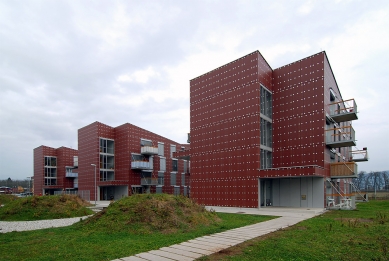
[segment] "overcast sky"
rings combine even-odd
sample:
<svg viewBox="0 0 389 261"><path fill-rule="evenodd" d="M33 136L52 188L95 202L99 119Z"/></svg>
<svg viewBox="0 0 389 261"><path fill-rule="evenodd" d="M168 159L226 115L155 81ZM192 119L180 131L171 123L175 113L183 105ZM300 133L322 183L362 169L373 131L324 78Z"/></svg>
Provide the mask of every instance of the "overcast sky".
<svg viewBox="0 0 389 261"><path fill-rule="evenodd" d="M273 69L325 50L328 57L344 99L355 98L359 113L359 120L353 122L358 148L368 147L370 158L369 162L358 164L360 171L389 170L389 154L387 150L389 143L389 75L388 71L389 51L389 1L289 1L181 1L32 1L0 0L0 178L25 179L33 174L33 149L41 145L77 148L77 130L97 120L114 127L128 122L181 143L186 142L186 134L189 130L189 80L231 61L254 51L259 50Z"/></svg>

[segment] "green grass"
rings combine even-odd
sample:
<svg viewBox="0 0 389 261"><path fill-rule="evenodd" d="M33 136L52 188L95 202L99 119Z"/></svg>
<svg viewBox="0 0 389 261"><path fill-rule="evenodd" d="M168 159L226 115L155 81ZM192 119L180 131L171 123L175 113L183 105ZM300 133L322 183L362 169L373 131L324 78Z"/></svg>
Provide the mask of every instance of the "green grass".
<svg viewBox="0 0 389 261"><path fill-rule="evenodd" d="M124 232L111 232L90 230L90 227L83 228L78 225L62 228L49 229L21 232L13 232L4 234L0 234L0 247L1 259L6 260L109 260L124 257L174 244L179 243L198 237L268 220L274 218L267 216L260 216L216 213L217 217L222 221L208 226L200 226L190 232L185 229L179 229L171 233L156 232L149 234L144 234Z"/></svg>
<svg viewBox="0 0 389 261"><path fill-rule="evenodd" d="M367 203L361 203L357 205L357 210L347 211L335 210L305 221L283 230L278 231L267 236L255 239L226 250L221 253L202 258L202 260L312 260L389 260L389 201L371 201Z"/></svg>
<svg viewBox="0 0 389 261"><path fill-rule="evenodd" d="M0 208L0 220L5 221L22 221L35 220L54 219L63 218L78 217L93 214L93 211L85 207L90 204L74 195L46 196L36 196L20 198L13 198L8 195L3 195L8 197L1 198L4 203L4 206Z"/></svg>
<svg viewBox="0 0 389 261"><path fill-rule="evenodd" d="M0 194L0 205L3 205L8 203L14 200L15 200L19 198L14 195L8 194Z"/></svg>

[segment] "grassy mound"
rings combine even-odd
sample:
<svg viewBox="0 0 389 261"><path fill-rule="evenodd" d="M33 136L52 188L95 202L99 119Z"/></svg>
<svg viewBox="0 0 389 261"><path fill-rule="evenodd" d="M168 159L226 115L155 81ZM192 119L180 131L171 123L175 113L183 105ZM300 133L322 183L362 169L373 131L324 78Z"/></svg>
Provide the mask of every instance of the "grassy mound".
<svg viewBox="0 0 389 261"><path fill-rule="evenodd" d="M4 205L14 200L15 200L19 198L14 195L10 194L0 194L0 206L3 205Z"/></svg>
<svg viewBox="0 0 389 261"><path fill-rule="evenodd" d="M179 231L190 231L201 226L206 226L220 222L220 220L214 212L207 211L204 207L197 204L190 199L182 196L176 196L165 194L140 194L124 198L111 204L108 208L90 218L78 224L84 228L82 229L105 231L109 233L119 231L140 234L149 234L158 231L164 233L173 233Z"/></svg>
<svg viewBox="0 0 389 261"><path fill-rule="evenodd" d="M21 198L7 202L4 206L0 208L0 220L7 221L24 221L39 220L65 218L78 217L93 214L93 211L85 207L91 204L74 195L60 195L58 196L37 196Z"/></svg>

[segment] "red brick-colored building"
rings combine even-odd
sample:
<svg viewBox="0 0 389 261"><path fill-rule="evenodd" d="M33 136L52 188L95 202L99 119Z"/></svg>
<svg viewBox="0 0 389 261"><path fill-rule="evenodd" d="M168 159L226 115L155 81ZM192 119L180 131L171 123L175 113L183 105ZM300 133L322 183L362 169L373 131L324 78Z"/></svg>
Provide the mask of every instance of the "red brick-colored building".
<svg viewBox="0 0 389 261"><path fill-rule="evenodd" d="M76 171L78 154L77 150L64 147L57 148L57 149L45 146L41 146L34 149L33 155L34 157L34 194L37 195L53 194L54 191L73 190L77 189L77 183L78 175Z"/></svg>
<svg viewBox="0 0 389 261"><path fill-rule="evenodd" d="M349 178L356 177L357 171L356 161L367 160L367 151L352 151L351 147L355 145L355 134L350 121L357 119L355 101L351 100L345 101L342 97L325 52L321 52L317 54L273 70L259 52L256 51L198 77L190 81L191 197L200 203L208 205L243 207L277 206L300 207L324 207L333 196L348 197L352 191Z"/></svg>
<svg viewBox="0 0 389 261"><path fill-rule="evenodd" d="M66 169L70 169L70 166L76 166L71 170L74 174L77 167L77 191L89 191L90 200L107 200L116 199L136 193L165 193L189 195L189 162L185 159L174 158L173 151L188 149L188 145L178 143L128 123L114 128L99 122L95 122L78 130L78 149L77 165L65 157L64 153L58 153L62 148L56 150L45 146L38 147L34 151L34 176L35 194L53 194L64 189L69 191L73 186L65 176ZM45 160L55 158L55 173L51 175L55 177L56 182L48 183L43 186L44 178ZM73 150L76 156L77 151Z"/></svg>

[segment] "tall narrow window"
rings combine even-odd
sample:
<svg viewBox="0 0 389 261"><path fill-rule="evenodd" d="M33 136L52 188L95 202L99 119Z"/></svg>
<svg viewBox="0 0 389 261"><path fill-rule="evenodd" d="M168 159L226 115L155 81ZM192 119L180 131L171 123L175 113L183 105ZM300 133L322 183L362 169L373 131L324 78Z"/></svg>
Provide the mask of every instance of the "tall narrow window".
<svg viewBox="0 0 389 261"><path fill-rule="evenodd" d="M170 145L170 157L173 158L173 152L176 152L176 145Z"/></svg>
<svg viewBox="0 0 389 261"><path fill-rule="evenodd" d="M164 156L164 143L158 142L158 155L160 156Z"/></svg>

